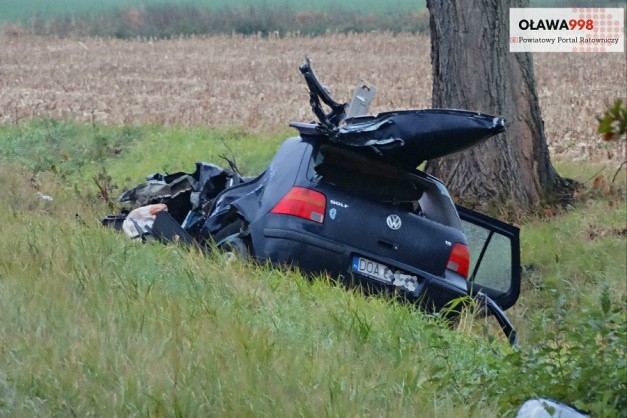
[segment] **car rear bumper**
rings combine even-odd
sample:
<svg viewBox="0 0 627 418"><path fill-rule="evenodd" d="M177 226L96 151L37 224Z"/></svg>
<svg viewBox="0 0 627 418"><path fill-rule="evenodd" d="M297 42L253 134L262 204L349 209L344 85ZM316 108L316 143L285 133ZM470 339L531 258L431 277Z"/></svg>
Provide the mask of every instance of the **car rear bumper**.
<svg viewBox="0 0 627 418"><path fill-rule="evenodd" d="M269 260L274 263L297 266L308 273L326 273L332 276L339 276L345 279L351 279L369 287L382 288L401 293L410 300L418 301L426 307L438 310L455 298L468 296L467 282L460 278L452 278L440 277L385 257L378 254L374 254L303 231L273 227L262 228L262 240L258 234L253 234L253 244L256 253L256 257L260 260ZM377 262L408 275L415 277L417 286L411 286L411 291L394 281L383 283L365 275L354 272L351 268L353 260L356 256Z"/></svg>
<svg viewBox="0 0 627 418"><path fill-rule="evenodd" d="M332 276L339 277L360 283L368 287L383 288L393 292L401 292L408 300L418 303L428 310L438 311L456 298L471 296L468 290L466 281L460 276L440 277L376 255L367 253L343 244L338 243L307 232L273 227L262 228L262 238L257 237L256 243L257 249L264 248L261 252L257 251L257 258L279 264L296 266L309 273L327 273ZM366 276L354 272L351 268L351 261L356 256L365 257L398 269L415 277L419 285L411 291L393 284L384 284ZM495 316L512 346L517 344L517 334L503 310L486 295L481 292L473 296L478 303L485 306L487 310Z"/></svg>

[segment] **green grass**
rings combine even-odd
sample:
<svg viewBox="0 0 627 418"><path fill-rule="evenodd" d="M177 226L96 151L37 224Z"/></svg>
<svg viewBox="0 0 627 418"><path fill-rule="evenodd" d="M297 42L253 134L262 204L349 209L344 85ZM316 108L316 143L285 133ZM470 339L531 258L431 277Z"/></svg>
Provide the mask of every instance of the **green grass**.
<svg viewBox="0 0 627 418"><path fill-rule="evenodd" d="M204 127L184 128L165 128L157 126L126 126L120 127L83 125L67 122L47 119L34 121L25 125L0 125L0 161L14 162L31 173L35 183L39 176L53 173L76 190L86 191L95 188L94 178L104 174L111 177L109 185L113 191L131 187L143 181L147 175L157 172L170 173L181 171L194 172L196 161L205 161L228 167L225 157L235 162L244 176L255 176L261 173L284 139L297 133L292 130L277 134L252 135L244 131L232 130L215 131Z"/></svg>
<svg viewBox="0 0 627 418"><path fill-rule="evenodd" d="M530 219L521 226L524 289L519 303L509 313L521 336L521 349L512 351L496 332L493 320L464 315L457 324L448 325L413 308L378 297L369 297L334 284L330 278L305 279L299 272L238 263L227 263L218 254L206 256L190 249L153 243L141 245L98 225L98 218L110 211L91 177L106 171L113 194L156 171L190 170L197 159L220 163L218 155L231 153L248 175L260 171L286 135L264 136L199 128L127 127L84 126L65 122L37 121L17 126L0 126L0 210L4 215L0 233L0 416L134 415L149 416L512 416L524 400L536 396L552 397L591 411L594 416L625 416L627 411L625 350L626 337L625 238L617 232L626 226L625 184L587 190L568 212L549 218ZM565 163L559 167L587 180L599 167ZM38 193L53 196L53 201L44 200Z"/></svg>
<svg viewBox="0 0 627 418"><path fill-rule="evenodd" d="M166 129L155 127L150 131L150 140L139 143L129 151L125 158L113 161L109 169L112 176L119 178L130 177L134 185L148 174L145 163L129 166L129 161L144 161L146 155L151 155L149 161L152 165L151 169L161 172L194 171L194 162L203 161L212 162L219 165L228 166L224 157L234 160L244 176L255 176L261 173L285 138L297 135L296 131L288 131L284 133L267 135L254 135L241 131L216 131L201 127L189 129L185 128Z"/></svg>

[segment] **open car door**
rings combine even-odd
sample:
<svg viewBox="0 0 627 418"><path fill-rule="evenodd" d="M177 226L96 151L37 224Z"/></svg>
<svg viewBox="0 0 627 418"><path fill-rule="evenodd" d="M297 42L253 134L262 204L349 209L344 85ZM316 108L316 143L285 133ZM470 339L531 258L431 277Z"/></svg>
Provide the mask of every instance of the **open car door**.
<svg viewBox="0 0 627 418"><path fill-rule="evenodd" d="M519 297L521 280L519 228L463 207L457 206L463 228L468 240L470 255L469 281L471 294L483 293L495 302L501 309L505 310L514 305Z"/></svg>
<svg viewBox="0 0 627 418"><path fill-rule="evenodd" d="M462 221L462 226L468 240L470 255L470 261L468 281L470 294L479 302L483 304L496 318L503 331L512 345L517 345L517 333L507 317L503 311L514 305L519 297L521 280L519 228L482 214L457 205L457 210Z"/></svg>

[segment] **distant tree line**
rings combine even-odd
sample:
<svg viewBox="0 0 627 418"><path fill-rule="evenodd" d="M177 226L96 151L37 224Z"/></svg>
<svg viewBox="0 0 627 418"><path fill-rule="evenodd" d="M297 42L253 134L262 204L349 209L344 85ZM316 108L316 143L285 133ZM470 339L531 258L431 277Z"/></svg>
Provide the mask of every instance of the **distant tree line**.
<svg viewBox="0 0 627 418"><path fill-rule="evenodd" d="M402 10L375 13L337 5L332 11L298 11L288 7L282 8L266 4L212 9L191 4L181 5L164 3L159 5L132 7L101 12L82 12L57 16L36 14L17 23L4 22L5 35L18 35L26 33L47 36L69 37L74 36L96 36L122 38L167 38L198 35L233 34L271 36L283 36L294 34L309 36L330 33L368 32L379 31L397 33L404 32L429 34L429 15L426 9L417 8L413 13ZM530 0L529 7L591 7L589 0ZM595 2L594 7L624 7L624 1L602 0Z"/></svg>
<svg viewBox="0 0 627 418"><path fill-rule="evenodd" d="M342 10L340 5L335 12L301 12L261 6L250 6L217 10L211 10L193 5L171 5L165 4L146 7L135 7L91 14L85 13L46 18L36 15L31 18L29 24L19 28L31 34L63 37L78 36L99 36L121 38L166 38L197 35L233 34L272 36L284 36L289 34L314 35L330 33L369 32L373 31L427 33L429 29L429 18L426 10L408 13L404 11L396 13L365 13L357 11ZM16 26L5 24L5 32L15 32Z"/></svg>

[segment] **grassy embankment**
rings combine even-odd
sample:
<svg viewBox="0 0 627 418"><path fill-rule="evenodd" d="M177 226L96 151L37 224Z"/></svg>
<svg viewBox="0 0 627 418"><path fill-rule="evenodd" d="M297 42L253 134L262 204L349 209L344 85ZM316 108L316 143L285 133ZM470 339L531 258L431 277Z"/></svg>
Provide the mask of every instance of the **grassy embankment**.
<svg viewBox="0 0 627 418"><path fill-rule="evenodd" d="M407 306L340 288L324 277L309 281L296 272L236 263L227 264L218 256L205 256L185 248L156 244L140 245L98 225L98 217L110 211L92 178L117 197L112 185L127 186L140 182L146 174L157 171L192 170L194 160L220 162L217 155L233 153L246 174L259 173L285 136L255 136L197 128L169 129L158 127L96 127L51 121L38 121L16 126L0 126L0 209L4 215L0 230L0 415L25 416L68 415L289 416L510 416L523 400L535 396L553 397L594 412L596 416L625 416L627 410L625 350L626 343L625 174L619 176L620 187L604 185L582 192L579 201L568 212L549 218L530 218L522 225L524 286L522 298L509 315L520 331L521 347L516 352L494 335L493 322L467 316L452 328ZM599 167L565 162L558 167L567 174L586 181ZM39 193L53 197L45 201Z"/></svg>

